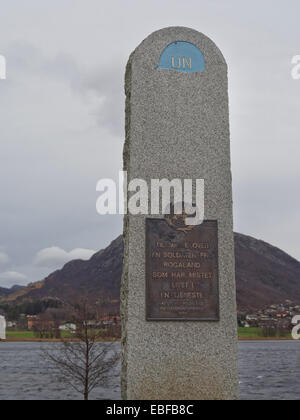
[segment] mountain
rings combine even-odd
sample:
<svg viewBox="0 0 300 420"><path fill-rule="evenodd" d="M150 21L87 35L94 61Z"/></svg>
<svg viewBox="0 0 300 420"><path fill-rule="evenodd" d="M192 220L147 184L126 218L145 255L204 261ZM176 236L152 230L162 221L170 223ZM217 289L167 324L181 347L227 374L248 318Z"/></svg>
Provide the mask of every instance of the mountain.
<svg viewBox="0 0 300 420"><path fill-rule="evenodd" d="M107 306L112 311L119 312L120 287L120 283L122 271L122 264L123 244L122 235L115 240L105 249L100 251L93 255L91 259L87 261L79 260L74 260L68 263L60 270L55 271L42 281L29 284L26 288L17 291L7 297L6 302L16 304L21 303L25 300L29 300L33 301L48 298L57 298L64 302L71 302L78 299L82 296L87 296L89 300L94 301L104 298L103 307Z"/></svg>
<svg viewBox="0 0 300 420"><path fill-rule="evenodd" d="M9 289L5 288L0 288L0 298L1 296L5 296L9 295Z"/></svg>
<svg viewBox="0 0 300 420"><path fill-rule="evenodd" d="M281 250L263 241L241 234L235 234L236 277L237 287L237 302L239 311L260 309L267 305L274 303L282 303L286 300L290 300L296 303L300 304L300 263L296 260Z"/></svg>
<svg viewBox="0 0 300 420"><path fill-rule="evenodd" d="M254 311L273 303L283 303L287 298L300 305L300 263L279 249L264 242L245 235L236 233L235 236L237 301L239 311ZM58 298L65 302L75 300L82 296L87 296L93 301L98 300L102 297L103 304L113 312L118 312L119 308L121 274L122 272L123 244L122 237L120 236L105 249L95 254L89 261L75 260L68 263L61 269L49 275L45 280L31 284L8 295L5 300L13 304L47 298Z"/></svg>
<svg viewBox="0 0 300 420"><path fill-rule="evenodd" d="M23 286L15 285L10 288L1 288L0 286L0 297L3 297L8 296L13 293L23 288Z"/></svg>

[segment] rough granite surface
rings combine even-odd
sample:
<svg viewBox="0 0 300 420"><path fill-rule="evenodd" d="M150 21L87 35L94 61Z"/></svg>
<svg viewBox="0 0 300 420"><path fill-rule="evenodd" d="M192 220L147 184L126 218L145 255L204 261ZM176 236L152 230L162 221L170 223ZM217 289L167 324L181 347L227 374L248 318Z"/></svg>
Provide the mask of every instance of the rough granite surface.
<svg viewBox="0 0 300 420"><path fill-rule="evenodd" d="M232 190L230 154L227 66L223 56L214 43L204 35L194 30L181 27L172 27L157 31L144 40L131 55L127 66L125 81L126 103L126 137L124 149L124 170L128 170L128 181L134 178L142 178L149 182L153 178L188 178L205 180L205 219L217 219L219 227L219 266L220 322L175 321L145 322L145 215L125 216L124 225L124 265L121 291L122 343L123 364L121 385L123 399L149 400L180 399L226 400L238 398L237 337L232 206ZM206 70L198 73L185 73L156 68L161 54L165 47L173 41L186 41L197 45L204 55Z"/></svg>

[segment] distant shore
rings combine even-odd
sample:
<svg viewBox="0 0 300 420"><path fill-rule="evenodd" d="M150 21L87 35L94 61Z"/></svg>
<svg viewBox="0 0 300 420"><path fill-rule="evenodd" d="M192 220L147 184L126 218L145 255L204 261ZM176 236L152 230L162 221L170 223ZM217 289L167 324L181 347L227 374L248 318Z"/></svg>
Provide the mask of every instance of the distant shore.
<svg viewBox="0 0 300 420"><path fill-rule="evenodd" d="M254 337L240 337L239 336L238 341L293 341L295 340L291 337Z"/></svg>
<svg viewBox="0 0 300 420"><path fill-rule="evenodd" d="M5 342L60 342L63 340L75 341L73 336L63 331L61 338L43 338L37 337L33 331L25 330L11 330L7 331L6 338ZM269 336L264 336L264 331L260 328L248 328L238 327L238 340L241 341L293 341L291 333L287 332L284 336L277 335L273 337ZM99 342L110 341L119 341L122 339L119 337L108 337L104 336L98 340Z"/></svg>
<svg viewBox="0 0 300 420"><path fill-rule="evenodd" d="M33 338L29 338L11 337L4 340L0 340L0 344L2 342L39 342L58 343L63 341L67 341L74 342L79 340L65 339L49 339ZM117 342L121 341L120 338L103 337L102 339L98 339L97 342Z"/></svg>
<svg viewBox="0 0 300 420"><path fill-rule="evenodd" d="M31 342L44 343L42 342L49 343L58 343L62 341L62 339L49 339L33 338L29 338L11 337L5 340L0 340L0 344L2 342L11 342L9 343L16 342ZM242 342L245 341L294 341L292 337L240 337L239 336L238 341ZM103 338L96 341L100 342L119 342L122 340L119 338L103 337ZM64 341L69 341L71 342L75 340L70 339L64 339Z"/></svg>
<svg viewBox="0 0 300 420"><path fill-rule="evenodd" d="M274 331L272 335L266 335L264 329L255 327L250 328L240 327L238 329L238 333L239 341L289 341L293 340L291 334L291 332L287 331L286 330L283 334L279 332Z"/></svg>

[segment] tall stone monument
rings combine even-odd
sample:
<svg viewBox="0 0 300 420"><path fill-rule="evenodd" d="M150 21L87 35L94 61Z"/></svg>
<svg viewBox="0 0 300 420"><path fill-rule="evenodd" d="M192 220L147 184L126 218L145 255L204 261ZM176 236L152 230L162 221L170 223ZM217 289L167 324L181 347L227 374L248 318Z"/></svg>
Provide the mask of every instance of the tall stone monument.
<svg viewBox="0 0 300 420"><path fill-rule="evenodd" d="M126 139L124 149L124 169L128 174L128 181L141 177L151 186L151 179L205 179L205 219L202 224L189 228L176 223L176 217L126 214L124 227L125 254L121 293L122 335L123 364L122 369L122 392L125 399L157 400L172 399L236 399L238 395L236 300L234 270L234 255L228 97L227 66L222 53L210 39L195 30L182 27L171 27L155 32L143 41L131 55L126 69Z"/></svg>

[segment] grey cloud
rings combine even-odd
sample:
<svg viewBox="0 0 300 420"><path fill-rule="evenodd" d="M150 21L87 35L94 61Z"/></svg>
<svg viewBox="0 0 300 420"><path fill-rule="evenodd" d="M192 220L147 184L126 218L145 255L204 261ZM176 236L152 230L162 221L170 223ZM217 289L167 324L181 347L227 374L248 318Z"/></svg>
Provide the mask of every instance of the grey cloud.
<svg viewBox="0 0 300 420"><path fill-rule="evenodd" d="M126 61L132 50L151 32L162 27L178 24L195 28L211 37L221 49L228 63L235 217L235 229L271 242L300 258L298 239L300 232L298 195L300 170L298 164L300 127L298 118L300 82L291 79L291 57L300 53L299 1L290 0L289 7L273 0L245 2L230 0L225 2L206 0L190 0L187 5L178 0L142 2L135 0L126 3L122 0L104 3L94 0L88 2L54 1L42 5L38 0L29 0L18 5L18 14L14 2L5 2L1 7L1 26L0 53L7 57L7 81L0 81L0 122L1 128L0 151L0 181L1 199L0 212L1 252L9 251L10 262L3 268L26 274L30 281L39 280L53 270L33 263L33 258L39 250L47 249L52 243L62 250L79 248L99 250L122 231L122 218L118 216L100 217L95 210L96 195L95 186L99 178L117 178L117 172L122 166L122 150L124 135L124 96L123 83ZM60 255L60 259L52 262L54 269L67 260Z"/></svg>
<svg viewBox="0 0 300 420"><path fill-rule="evenodd" d="M8 271L0 273L0 286L2 283L4 287L10 287L18 284L19 285L27 284L28 282L28 277L24 274L14 271Z"/></svg>
<svg viewBox="0 0 300 420"><path fill-rule="evenodd" d="M8 263L10 261L9 257L6 253L2 252L0 252L0 265L4 265Z"/></svg>
<svg viewBox="0 0 300 420"><path fill-rule="evenodd" d="M72 260L78 259L87 260L91 258L91 257L96 251L88 249L81 249L83 248L74 249L68 252L58 247L52 247L41 250L37 253L34 261L37 266L49 268L58 268Z"/></svg>
<svg viewBox="0 0 300 420"><path fill-rule="evenodd" d="M11 74L11 78L19 79L20 74L33 76L39 79L41 78L56 79L70 86L74 94L81 96L85 104L90 107L90 113L102 128L109 130L113 135L118 136L123 135L123 120L122 118L124 110L123 75L124 71L118 62L112 61L106 62L100 66L98 64L92 68L86 68L81 62L79 57L74 57L70 54L60 52L51 57L45 56L42 51L30 44L24 42L20 43L15 43L7 50L7 58L10 64Z"/></svg>
<svg viewBox="0 0 300 420"><path fill-rule="evenodd" d="M94 95L102 103L93 109L93 114L97 120L100 126L106 126L114 135L124 137L124 105L125 101L124 96L123 77L124 69L117 63L112 62L110 63L106 63L106 65L98 68L83 77L82 89L85 93Z"/></svg>

